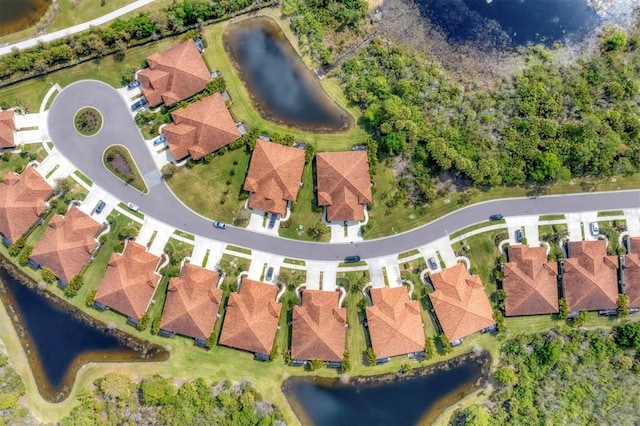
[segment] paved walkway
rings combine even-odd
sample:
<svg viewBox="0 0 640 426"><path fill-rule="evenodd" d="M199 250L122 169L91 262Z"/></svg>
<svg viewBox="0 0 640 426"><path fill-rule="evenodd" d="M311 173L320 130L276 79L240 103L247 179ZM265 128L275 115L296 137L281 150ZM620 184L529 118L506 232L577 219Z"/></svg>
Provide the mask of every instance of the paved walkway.
<svg viewBox="0 0 640 426"><path fill-rule="evenodd" d="M33 47L40 43L44 43L63 38L73 34L88 30L91 26L98 26L111 21L119 17L153 2L155 0L138 0L112 12L90 21L68 28L51 33L39 36L20 42L0 47L0 56L10 53L15 49L21 50Z"/></svg>
<svg viewBox="0 0 640 426"><path fill-rule="evenodd" d="M627 227L628 234L632 237L636 237L640 236L640 208L636 209L631 209L623 210L625 216Z"/></svg>

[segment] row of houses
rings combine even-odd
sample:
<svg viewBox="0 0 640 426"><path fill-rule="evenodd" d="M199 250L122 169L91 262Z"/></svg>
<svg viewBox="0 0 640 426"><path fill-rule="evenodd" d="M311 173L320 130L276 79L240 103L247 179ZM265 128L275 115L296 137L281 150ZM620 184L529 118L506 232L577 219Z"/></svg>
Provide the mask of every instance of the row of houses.
<svg viewBox="0 0 640 426"><path fill-rule="evenodd" d="M506 294L505 311L506 316L533 315L555 313L559 311L559 298L564 297L571 312L586 311L613 311L618 307L618 294L626 294L629 299L629 308L640 308L640 237L628 238L628 254L620 257L607 255L606 240L568 242L566 246L567 258L559 262L547 262L546 247L530 247L526 245L510 246L508 250L508 262L503 264L503 289Z"/></svg>

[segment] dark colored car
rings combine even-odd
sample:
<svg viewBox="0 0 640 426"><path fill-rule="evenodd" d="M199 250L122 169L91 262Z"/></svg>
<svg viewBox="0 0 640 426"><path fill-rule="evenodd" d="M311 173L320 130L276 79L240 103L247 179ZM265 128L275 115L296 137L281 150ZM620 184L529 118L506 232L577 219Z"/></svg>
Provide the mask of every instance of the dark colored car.
<svg viewBox="0 0 640 426"><path fill-rule="evenodd" d="M270 281L273 277L274 268L269 266L266 272L265 279L266 281Z"/></svg>
<svg viewBox="0 0 640 426"><path fill-rule="evenodd" d="M226 229L227 225L225 223L217 221L213 221L213 227L220 229Z"/></svg>
<svg viewBox="0 0 640 426"><path fill-rule="evenodd" d="M438 266L436 261L434 257L432 257L428 259L428 262L429 266L432 270L436 270Z"/></svg>
<svg viewBox="0 0 640 426"><path fill-rule="evenodd" d="M270 217L268 225L268 228L271 229L274 227L277 219L277 215L275 214L271 214Z"/></svg>
<svg viewBox="0 0 640 426"><path fill-rule="evenodd" d="M131 90L139 86L140 86L140 81L136 79L137 80L134 80L127 85L127 89L130 90Z"/></svg>
<svg viewBox="0 0 640 426"><path fill-rule="evenodd" d="M131 106L131 110L134 111L135 111L144 106L147 105L147 101L145 98L141 98L133 104Z"/></svg>
<svg viewBox="0 0 640 426"><path fill-rule="evenodd" d="M518 229L515 232L515 238L518 243L521 243L523 240L522 230Z"/></svg>
<svg viewBox="0 0 640 426"><path fill-rule="evenodd" d="M153 145L156 146L161 144L165 142L166 140L166 136L163 134L161 134L158 138L154 140Z"/></svg>
<svg viewBox="0 0 640 426"><path fill-rule="evenodd" d="M96 215L97 214L100 214L103 210L105 206L106 205L104 201L100 201L97 206L95 210Z"/></svg>
<svg viewBox="0 0 640 426"><path fill-rule="evenodd" d="M502 214L494 214L489 217L489 219L494 221L501 220L504 218Z"/></svg>
<svg viewBox="0 0 640 426"><path fill-rule="evenodd" d="M356 263L360 261L361 260L360 256L347 256L344 260L345 263Z"/></svg>

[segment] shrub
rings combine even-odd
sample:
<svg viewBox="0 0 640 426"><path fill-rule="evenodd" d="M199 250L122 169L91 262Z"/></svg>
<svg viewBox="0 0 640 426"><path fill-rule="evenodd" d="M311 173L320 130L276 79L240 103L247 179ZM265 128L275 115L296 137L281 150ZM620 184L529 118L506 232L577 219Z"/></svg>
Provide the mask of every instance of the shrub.
<svg viewBox="0 0 640 426"><path fill-rule="evenodd" d="M436 349L435 345L434 340L433 338L427 338L425 341L425 359L429 359L433 358L436 353Z"/></svg>
<svg viewBox="0 0 640 426"><path fill-rule="evenodd" d="M449 340L446 336L445 334L440 334L439 337L439 341L441 345L442 349L445 354L447 354L451 353L453 349Z"/></svg>
<svg viewBox="0 0 640 426"><path fill-rule="evenodd" d="M367 362L369 366L371 366L376 365L376 361L377 359L374 351L372 347L369 347L366 352Z"/></svg>
<svg viewBox="0 0 640 426"><path fill-rule="evenodd" d="M559 309L558 318L562 320L564 320L568 319L569 314L569 310L568 305L565 299L561 298L559 301Z"/></svg>
<svg viewBox="0 0 640 426"><path fill-rule="evenodd" d="M9 252L10 256L17 256L22 250L25 246L26 245L26 241L24 237L21 237L13 243L9 248Z"/></svg>
<svg viewBox="0 0 640 426"><path fill-rule="evenodd" d="M20 254L19 259L19 263L21 266L25 266L29 262L30 256L34 248L33 245L26 245Z"/></svg>
<svg viewBox="0 0 640 426"><path fill-rule="evenodd" d="M55 282L56 278L55 274L48 268L44 267L41 271L42 279L48 284Z"/></svg>
<svg viewBox="0 0 640 426"><path fill-rule="evenodd" d="M92 290L87 294L85 302L87 307L91 307L94 305L95 297L97 290L93 289L95 290Z"/></svg>
<svg viewBox="0 0 640 426"><path fill-rule="evenodd" d="M351 366L350 355L349 353L346 349L343 355L343 359L341 365L341 369L343 372L347 372L351 370Z"/></svg>
<svg viewBox="0 0 640 426"><path fill-rule="evenodd" d="M158 375L155 375L150 378L143 379L140 385L140 401L142 405L148 405L161 406L170 404L176 394L176 389L170 381Z"/></svg>
<svg viewBox="0 0 640 426"><path fill-rule="evenodd" d="M316 359L312 359L314 360L309 361L307 365L309 370L311 371L315 371L325 366L325 364L323 361Z"/></svg>
<svg viewBox="0 0 640 426"><path fill-rule="evenodd" d="M629 297L624 294L619 294L618 299L618 305L617 312L619 317L626 317L630 314L629 307Z"/></svg>
<svg viewBox="0 0 640 426"><path fill-rule="evenodd" d="M75 275L68 284L64 291L65 296L69 298L76 296L78 292L84 284L83 275Z"/></svg>
<svg viewBox="0 0 640 426"><path fill-rule="evenodd" d="M152 323L151 321L151 326L150 330L151 334L157 335L160 330L161 318L161 316L159 315L154 317Z"/></svg>
<svg viewBox="0 0 640 426"><path fill-rule="evenodd" d="M146 313L142 315L138 321L137 326L138 331L142 331L146 330L149 325L151 318L149 312L144 312Z"/></svg>

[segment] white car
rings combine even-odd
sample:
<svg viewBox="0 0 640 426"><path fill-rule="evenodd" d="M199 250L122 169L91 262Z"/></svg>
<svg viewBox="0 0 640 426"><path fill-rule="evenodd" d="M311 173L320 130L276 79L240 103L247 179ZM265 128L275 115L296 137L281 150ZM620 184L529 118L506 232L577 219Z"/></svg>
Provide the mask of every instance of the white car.
<svg viewBox="0 0 640 426"><path fill-rule="evenodd" d="M591 233L593 236L597 236L600 234L599 230L599 226L597 222L591 222L590 225L590 229Z"/></svg>
<svg viewBox="0 0 640 426"><path fill-rule="evenodd" d="M138 206L132 203L133 202L128 202L127 205L128 208L133 211L136 212L139 210Z"/></svg>

